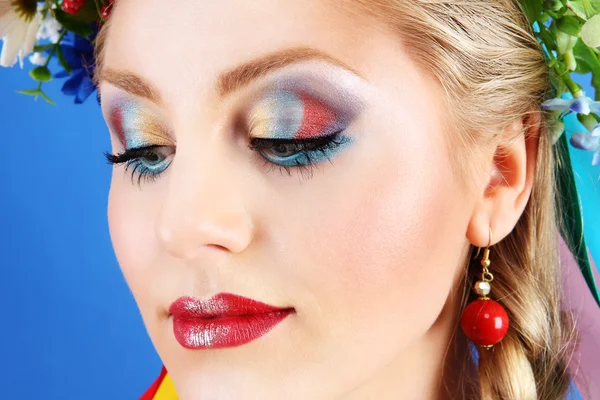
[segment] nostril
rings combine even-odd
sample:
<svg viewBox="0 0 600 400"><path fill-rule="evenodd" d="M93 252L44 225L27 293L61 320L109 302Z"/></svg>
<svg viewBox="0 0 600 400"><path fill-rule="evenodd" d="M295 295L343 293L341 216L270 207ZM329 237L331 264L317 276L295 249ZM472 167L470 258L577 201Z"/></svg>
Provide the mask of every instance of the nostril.
<svg viewBox="0 0 600 400"><path fill-rule="evenodd" d="M206 247L213 248L217 250L228 251L229 251L225 246L214 244L207 244Z"/></svg>

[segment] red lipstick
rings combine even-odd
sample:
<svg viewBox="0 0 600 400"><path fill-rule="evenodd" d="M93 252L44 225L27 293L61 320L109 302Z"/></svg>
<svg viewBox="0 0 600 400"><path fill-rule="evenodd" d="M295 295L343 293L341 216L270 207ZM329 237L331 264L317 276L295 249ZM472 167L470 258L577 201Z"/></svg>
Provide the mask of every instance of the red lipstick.
<svg viewBox="0 0 600 400"><path fill-rule="evenodd" d="M176 340L184 347L190 349L200 349L233 347L242 345L252 341L265 334L289 315L296 311L292 308L284 308L272 306L255 300L227 293L220 293L207 300L201 300L190 297L181 297L171 304L169 311L173 316L173 329Z"/></svg>

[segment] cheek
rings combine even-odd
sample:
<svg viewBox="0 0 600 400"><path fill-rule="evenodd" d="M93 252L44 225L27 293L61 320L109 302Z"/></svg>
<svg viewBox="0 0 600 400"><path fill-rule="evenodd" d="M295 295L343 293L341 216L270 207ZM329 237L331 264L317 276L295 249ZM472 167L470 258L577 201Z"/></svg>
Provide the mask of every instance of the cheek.
<svg viewBox="0 0 600 400"><path fill-rule="evenodd" d="M428 318L440 310L443 302L449 291L464 244L465 223L459 219L461 208L460 200L453 195L452 190L444 190L444 184L432 175L400 178L395 171L377 168L370 179L355 183L361 190L353 195L345 196L340 205L319 221L321 241L312 240L318 258L326 260L318 269L319 278L312 282L316 285L326 283L322 288L335 309L349 310L349 314L362 313L372 316L378 308L383 315L391 311L398 315L416 321ZM333 293L333 288L337 288L336 297L326 294ZM415 301L421 302L420 307L415 307ZM432 311L428 314L422 312L427 309Z"/></svg>
<svg viewBox="0 0 600 400"><path fill-rule="evenodd" d="M354 201L349 201L333 223L343 235L330 242L339 258L332 273L339 277L340 290L353 295L345 302L353 304L353 310L373 317L379 309L380 316L387 319L386 314L392 313L409 321L426 323L440 309L450 286L464 237L463 225L455 219L457 203L453 202L452 193L444 192L443 187L434 176L411 176L399 177L395 171L378 168L375 177L362 185L364 192L371 195L357 196ZM421 170L425 175L429 171Z"/></svg>
<svg viewBox="0 0 600 400"><path fill-rule="evenodd" d="M108 202L108 220L111 239L116 256L123 274L141 309L152 288L155 287L156 273L152 271L155 266L158 255L154 232L154 211L155 203L147 191L154 191L149 186L145 186L143 191L131 183L130 176L123 176L123 170L120 166L113 173Z"/></svg>
<svg viewBox="0 0 600 400"><path fill-rule="evenodd" d="M468 221L468 208L449 167L445 167L448 158L442 140L434 150L433 145L379 137L376 145L364 145L371 150L351 160L352 165L335 165L341 173L322 187L310 189L311 194L320 193L317 201L306 198L296 204L303 215L285 226L293 231L294 237L286 237L287 242L296 243L293 257L302 268L294 279L309 292L305 323L312 337L318 337L323 347L321 354L335 359L346 368L368 368L388 361L421 336L432 326L443 307L461 264L466 239L465 234ZM368 354L359 349L371 348Z"/></svg>
<svg viewBox="0 0 600 400"><path fill-rule="evenodd" d="M131 212L129 205L131 200L127 198L125 185L120 176L120 170L114 170L108 199L108 219L110 236L119 265L130 287L136 282L136 276L141 275L139 266L135 266L140 263L136 259L134 243L138 236L133 230L137 218Z"/></svg>

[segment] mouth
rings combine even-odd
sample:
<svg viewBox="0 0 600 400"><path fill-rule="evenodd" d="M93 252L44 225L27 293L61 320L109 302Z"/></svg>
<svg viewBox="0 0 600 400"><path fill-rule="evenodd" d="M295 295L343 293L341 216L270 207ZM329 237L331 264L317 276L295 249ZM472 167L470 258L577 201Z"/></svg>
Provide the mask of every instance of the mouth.
<svg viewBox="0 0 600 400"><path fill-rule="evenodd" d="M255 340L264 335L290 315L295 313L295 309L290 307L278 307L244 297L226 293L220 293L207 300L201 300L191 297L181 297L171 304L169 311L173 318L173 331L176 339L182 347L189 349L210 349L240 346Z"/></svg>

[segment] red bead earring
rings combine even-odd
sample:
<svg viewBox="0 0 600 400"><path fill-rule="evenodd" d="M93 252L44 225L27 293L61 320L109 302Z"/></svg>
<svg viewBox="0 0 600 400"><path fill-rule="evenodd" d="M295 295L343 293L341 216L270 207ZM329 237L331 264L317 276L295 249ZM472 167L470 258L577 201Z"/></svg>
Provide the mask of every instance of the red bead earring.
<svg viewBox="0 0 600 400"><path fill-rule="evenodd" d="M489 242L483 253L481 264L483 268L480 280L474 284L474 290L479 296L479 298L467 305L463 311L461 318L461 327L466 336L474 343L488 349L499 342L506 336L509 326L509 320L505 309L497 302L487 297L491 290L491 283L493 279L493 275L489 272L488 268L491 264L489 257L489 250L492 240L492 232L490 227L489 234Z"/></svg>

